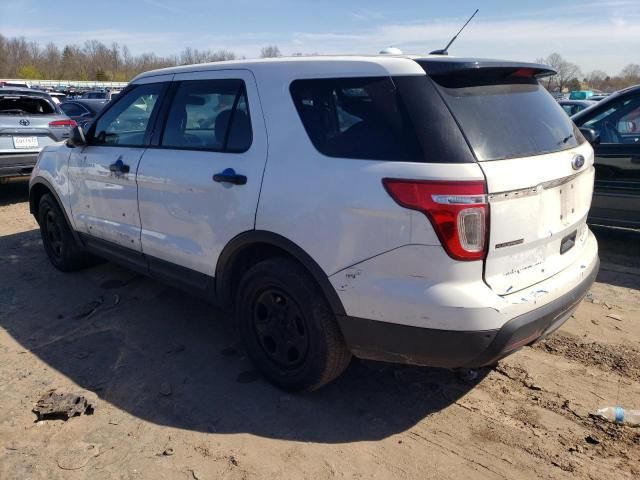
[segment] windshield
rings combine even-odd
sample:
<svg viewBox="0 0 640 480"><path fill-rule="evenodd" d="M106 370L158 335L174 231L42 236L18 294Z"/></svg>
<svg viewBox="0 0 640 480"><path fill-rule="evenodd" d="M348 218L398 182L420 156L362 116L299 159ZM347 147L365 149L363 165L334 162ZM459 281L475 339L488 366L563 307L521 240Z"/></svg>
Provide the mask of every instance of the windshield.
<svg viewBox="0 0 640 480"><path fill-rule="evenodd" d="M433 77L443 98L451 110L479 161L486 161L538 155L554 152L574 147L584 141L581 135L562 108L553 98L534 78L492 79L485 76L478 78L457 75L449 77Z"/></svg>

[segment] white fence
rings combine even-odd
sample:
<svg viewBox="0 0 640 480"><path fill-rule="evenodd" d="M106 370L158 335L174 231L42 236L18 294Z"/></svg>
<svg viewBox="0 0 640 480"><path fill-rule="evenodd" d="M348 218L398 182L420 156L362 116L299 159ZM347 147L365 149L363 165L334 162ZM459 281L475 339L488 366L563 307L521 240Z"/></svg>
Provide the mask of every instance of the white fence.
<svg viewBox="0 0 640 480"><path fill-rule="evenodd" d="M103 88L124 88L129 82L118 82L96 81L66 80L40 80L18 79L0 79L0 82L15 82L26 83L32 87L58 87Z"/></svg>

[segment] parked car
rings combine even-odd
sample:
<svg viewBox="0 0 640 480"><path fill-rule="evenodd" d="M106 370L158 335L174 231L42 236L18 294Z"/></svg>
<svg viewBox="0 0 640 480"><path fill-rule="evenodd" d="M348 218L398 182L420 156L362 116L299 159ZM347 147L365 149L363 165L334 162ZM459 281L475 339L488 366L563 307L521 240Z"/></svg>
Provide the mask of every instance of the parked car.
<svg viewBox="0 0 640 480"><path fill-rule="evenodd" d="M58 105L66 100L67 96L63 93L59 92L48 92L54 102L58 104Z"/></svg>
<svg viewBox="0 0 640 480"><path fill-rule="evenodd" d="M614 93L595 105L571 117L577 126L594 130L595 136L594 146L596 158L595 163L596 172L594 197L589 219L590 223L619 227L640 228L640 85Z"/></svg>
<svg viewBox="0 0 640 480"><path fill-rule="evenodd" d="M26 88L14 87L1 87L0 92L0 179L21 176L28 176L33 169L39 153L43 147L68 138L72 127L76 126L75 122L64 115L47 93Z"/></svg>
<svg viewBox="0 0 640 480"><path fill-rule="evenodd" d="M593 92L591 91L586 90L582 91L571 91L569 95L569 100L586 100L593 96Z"/></svg>
<svg viewBox="0 0 640 480"><path fill-rule="evenodd" d="M573 115L586 108L597 103L597 102L589 100L561 100L557 102L569 116Z"/></svg>
<svg viewBox="0 0 640 480"><path fill-rule="evenodd" d="M60 104L61 110L70 118L76 121L77 124L82 128L89 124L108 102L107 100L91 99L75 99L66 101Z"/></svg>
<svg viewBox="0 0 640 480"><path fill-rule="evenodd" d="M80 98L85 99L100 99L109 101L115 98L118 94L117 90L113 92L108 90L103 90L105 91L99 90L101 91L89 91L82 94Z"/></svg>
<svg viewBox="0 0 640 480"><path fill-rule="evenodd" d="M30 209L39 222L46 253L54 266L64 272L83 267L94 253L171 283L233 310L250 358L271 382L287 390L312 390L334 379L348 366L352 354L364 358L451 368L491 365L503 357L550 334L566 321L590 287L598 270L597 242L585 223L593 187L593 149L536 77L554 73L544 65L451 57L349 56L226 62L178 67L141 74L97 116L86 133L77 127L68 142L43 150L30 183Z"/></svg>

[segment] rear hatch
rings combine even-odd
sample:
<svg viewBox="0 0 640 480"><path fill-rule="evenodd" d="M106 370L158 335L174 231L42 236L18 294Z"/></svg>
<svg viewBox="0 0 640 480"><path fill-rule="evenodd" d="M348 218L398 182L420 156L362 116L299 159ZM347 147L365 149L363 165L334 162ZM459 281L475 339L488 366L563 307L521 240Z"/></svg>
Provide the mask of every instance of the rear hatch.
<svg viewBox="0 0 640 480"><path fill-rule="evenodd" d="M458 123L486 178L490 212L489 241L484 271L485 282L499 295L510 294L530 287L556 274L578 260L587 235L586 220L592 197L594 176L592 149L559 105L537 81L537 77L553 73L542 65L489 61L472 61L438 58L418 61L437 85L438 90Z"/></svg>
<svg viewBox="0 0 640 480"><path fill-rule="evenodd" d="M72 123L65 115L61 115L51 100L46 96L37 92L31 92L19 90L15 91L0 89L0 154L21 154L36 153L46 146L68 137Z"/></svg>

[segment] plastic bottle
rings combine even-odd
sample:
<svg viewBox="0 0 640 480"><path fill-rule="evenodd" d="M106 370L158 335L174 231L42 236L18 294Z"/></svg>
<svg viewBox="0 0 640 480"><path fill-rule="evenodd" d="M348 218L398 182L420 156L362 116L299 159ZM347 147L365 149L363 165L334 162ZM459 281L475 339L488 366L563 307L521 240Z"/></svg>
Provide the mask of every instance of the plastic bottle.
<svg viewBox="0 0 640 480"><path fill-rule="evenodd" d="M615 423L628 425L631 426L640 426L640 410L635 410L625 409L619 406L611 407L607 407L597 410L596 415L597 415Z"/></svg>

